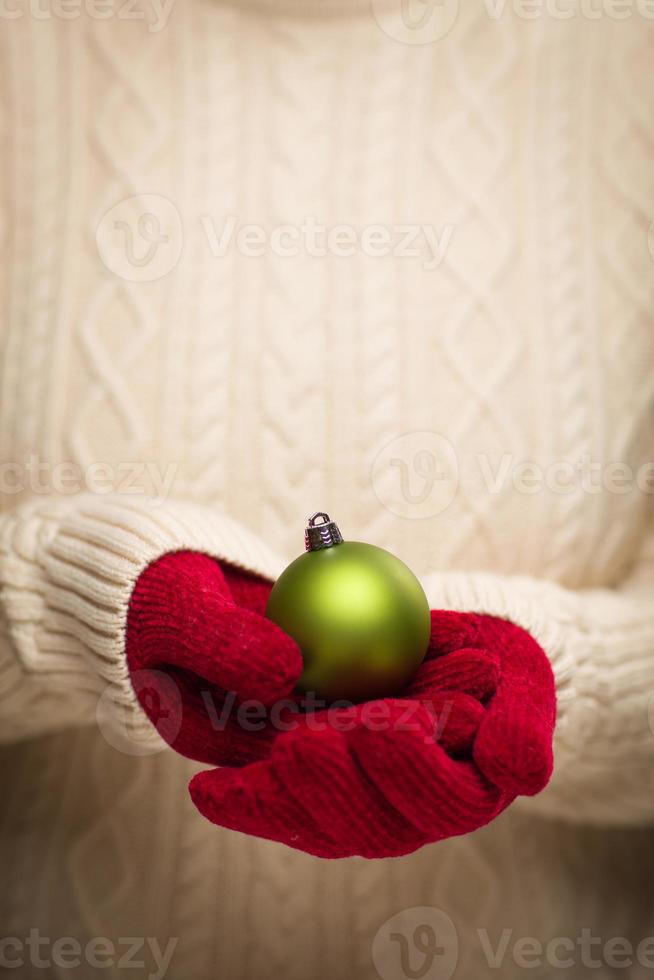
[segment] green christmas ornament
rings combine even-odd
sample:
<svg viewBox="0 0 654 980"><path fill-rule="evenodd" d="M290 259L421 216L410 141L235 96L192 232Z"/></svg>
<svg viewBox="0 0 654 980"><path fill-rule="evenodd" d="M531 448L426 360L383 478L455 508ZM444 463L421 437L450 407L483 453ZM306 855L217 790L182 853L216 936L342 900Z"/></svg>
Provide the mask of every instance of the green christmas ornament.
<svg viewBox="0 0 654 980"><path fill-rule="evenodd" d="M329 702L337 700L360 701L396 695L412 677L424 658L430 637L430 613L428 601L418 580L404 563L384 549L360 542L344 542L337 525L324 513L318 512L310 518L305 534L306 552L290 564L275 583L267 604L266 615L295 639L302 651L305 667L297 688Z"/></svg>

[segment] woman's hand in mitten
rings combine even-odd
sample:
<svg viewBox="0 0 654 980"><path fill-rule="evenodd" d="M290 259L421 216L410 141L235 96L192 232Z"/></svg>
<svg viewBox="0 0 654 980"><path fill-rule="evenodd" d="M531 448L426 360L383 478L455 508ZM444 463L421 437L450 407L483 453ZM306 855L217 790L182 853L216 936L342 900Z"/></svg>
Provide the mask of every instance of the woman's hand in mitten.
<svg viewBox="0 0 654 980"><path fill-rule="evenodd" d="M276 732L268 718L254 724L239 724L239 706L249 699L262 709L290 697L302 669L302 658L295 641L263 615L271 584L197 552L178 552L163 556L142 572L131 597L127 626L127 661L133 687L141 705L163 738L177 751L191 758L219 765L239 765L268 756Z"/></svg>
<svg viewBox="0 0 654 980"><path fill-rule="evenodd" d="M494 819L518 795L534 795L547 784L552 768L552 740L555 717L555 692L552 671L545 653L526 631L506 621L485 615L432 612L432 634L429 653L412 683L396 698L298 716L292 729L276 737L269 757L239 769L219 769L199 773L189 787L196 806L210 820L225 827L274 840L322 857L385 857L408 853L429 842L470 832Z"/></svg>

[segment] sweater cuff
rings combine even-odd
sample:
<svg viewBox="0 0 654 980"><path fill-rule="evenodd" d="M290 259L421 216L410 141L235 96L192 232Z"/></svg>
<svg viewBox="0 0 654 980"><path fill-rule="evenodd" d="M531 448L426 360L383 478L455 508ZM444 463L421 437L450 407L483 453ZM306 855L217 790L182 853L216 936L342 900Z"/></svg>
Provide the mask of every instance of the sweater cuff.
<svg viewBox="0 0 654 980"><path fill-rule="evenodd" d="M139 704L131 684L125 656L126 625L130 599L136 581L147 566L166 553L193 549L272 580L277 577L283 565L253 534L223 514L202 506L180 502L169 503L164 507L154 507L146 501L127 501L123 498L86 496L76 499L74 508L64 517L42 556L46 577L45 611L42 626L43 649L67 648L78 664L80 655L104 687L98 708L98 722L112 728L118 737L129 731L129 742L149 751L164 745Z"/></svg>
<svg viewBox="0 0 654 980"><path fill-rule="evenodd" d="M525 628L543 648L552 663L557 693L557 721L554 740L554 774L546 790L536 797L519 802L521 806L540 815L597 824L617 823L638 824L654 818L654 740L652 736L654 667L654 620L648 593L630 589L571 591L552 583L526 577L449 573L429 577L424 584L432 607L499 616Z"/></svg>
<svg viewBox="0 0 654 980"><path fill-rule="evenodd" d="M490 615L507 620L524 629L539 643L549 658L555 677L557 696L557 735L564 731L577 694L578 676L582 646L578 632L578 623L574 602L574 594L553 583L524 576L505 577L488 573L456 573L431 574L423 583L431 608Z"/></svg>

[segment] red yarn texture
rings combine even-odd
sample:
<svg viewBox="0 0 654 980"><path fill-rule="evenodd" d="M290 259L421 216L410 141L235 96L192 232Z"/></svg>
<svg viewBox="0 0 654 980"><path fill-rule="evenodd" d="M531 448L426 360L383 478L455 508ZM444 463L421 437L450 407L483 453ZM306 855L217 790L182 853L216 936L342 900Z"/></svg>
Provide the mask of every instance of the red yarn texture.
<svg viewBox="0 0 654 980"><path fill-rule="evenodd" d="M296 642L263 615L271 584L197 553L181 552L164 556L144 571L135 587L128 616L127 659L133 685L144 709L168 744L185 756L222 767L196 774L189 787L193 801L203 815L220 826L273 840L324 858L400 856L435 841L473 831L495 818L519 795L535 795L551 778L555 699L554 679L548 657L526 630L493 616L432 611L432 635L426 659L412 682L396 697L357 705L324 707L311 711L293 691L303 665Z"/></svg>

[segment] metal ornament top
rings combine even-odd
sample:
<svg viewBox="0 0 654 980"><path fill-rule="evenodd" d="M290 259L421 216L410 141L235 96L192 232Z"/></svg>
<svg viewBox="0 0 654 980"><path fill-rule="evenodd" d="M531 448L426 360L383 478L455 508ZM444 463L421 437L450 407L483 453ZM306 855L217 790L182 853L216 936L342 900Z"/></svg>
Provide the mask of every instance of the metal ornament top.
<svg viewBox="0 0 654 980"><path fill-rule="evenodd" d="M305 547L306 551L315 551L332 547L343 543L343 539L340 531L336 523L330 520L329 515L323 512L317 512L309 518L307 527L305 530Z"/></svg>

